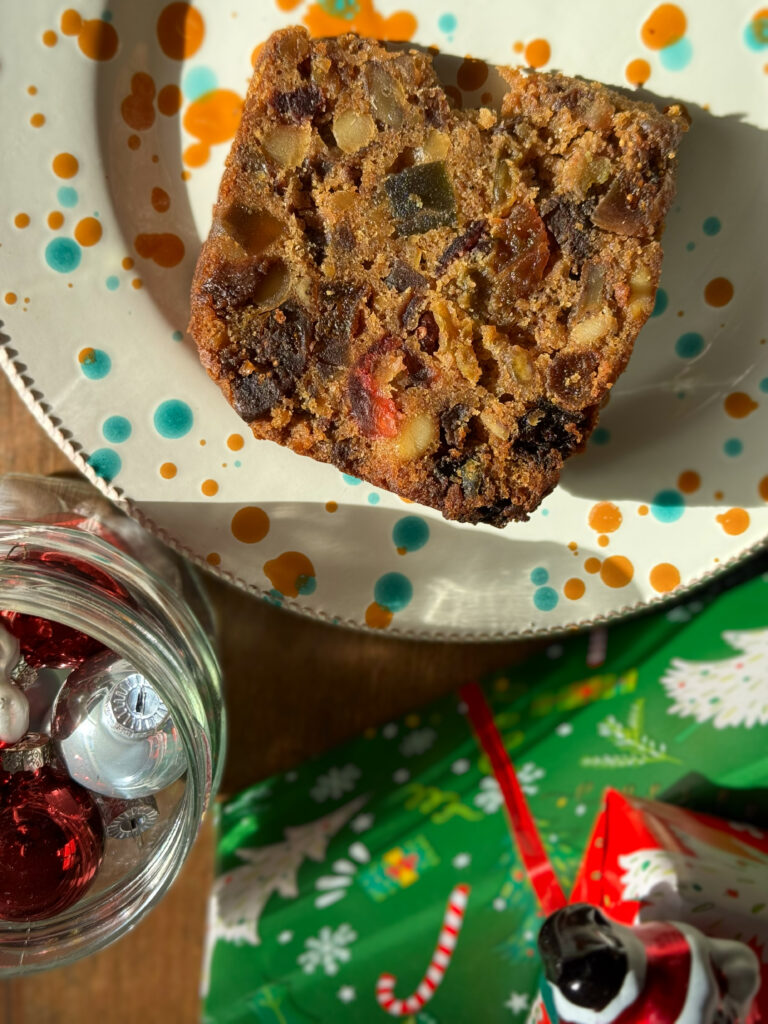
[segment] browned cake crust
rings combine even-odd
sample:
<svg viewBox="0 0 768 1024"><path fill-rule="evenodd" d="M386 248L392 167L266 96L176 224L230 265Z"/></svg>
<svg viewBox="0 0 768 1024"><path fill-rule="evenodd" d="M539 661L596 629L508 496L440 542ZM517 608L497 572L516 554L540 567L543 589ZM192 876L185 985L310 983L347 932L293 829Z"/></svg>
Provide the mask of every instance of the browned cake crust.
<svg viewBox="0 0 768 1024"><path fill-rule="evenodd" d="M652 311L662 258L659 235L674 193L677 145L688 123L679 106L661 113L649 104L633 102L601 85L549 74L501 70L508 87L499 115L487 109L455 110L436 78L429 56L417 51L391 52L377 42L356 37L312 41L301 28L274 33L259 57L195 275L190 328L207 371L254 433L416 501L435 507L449 519L500 526L526 517L556 485L565 457L583 448L607 393L628 362L636 335Z"/></svg>

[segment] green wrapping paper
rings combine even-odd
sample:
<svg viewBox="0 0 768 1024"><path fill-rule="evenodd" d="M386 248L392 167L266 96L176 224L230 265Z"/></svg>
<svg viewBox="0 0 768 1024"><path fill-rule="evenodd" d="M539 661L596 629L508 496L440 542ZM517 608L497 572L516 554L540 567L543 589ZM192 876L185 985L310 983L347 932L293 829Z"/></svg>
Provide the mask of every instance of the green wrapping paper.
<svg viewBox="0 0 768 1024"><path fill-rule="evenodd" d="M541 920L535 896L510 834L499 786L471 728L461 696L454 696L386 725L292 771L252 787L218 809L218 875L212 897L203 985L205 1022L372 1022L389 1019L375 998L380 975L395 975L394 993L402 999L415 992L427 972L451 895L468 886L466 909L431 998L405 1019L424 1024L526 1022L541 984L536 939ZM606 787L758 824L768 773L768 747L761 725L768 723L768 574L715 597L711 592L668 611L555 643L534 659L484 680L483 689L505 747L514 764L547 853L566 892L572 887Z"/></svg>

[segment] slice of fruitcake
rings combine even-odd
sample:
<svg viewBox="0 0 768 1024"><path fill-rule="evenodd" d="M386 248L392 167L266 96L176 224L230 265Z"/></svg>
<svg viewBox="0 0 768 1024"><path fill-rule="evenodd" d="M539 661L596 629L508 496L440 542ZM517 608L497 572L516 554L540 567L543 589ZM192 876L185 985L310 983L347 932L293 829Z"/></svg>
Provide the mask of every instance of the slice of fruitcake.
<svg viewBox="0 0 768 1024"><path fill-rule="evenodd" d="M260 53L193 283L191 326L203 364L256 437L272 440L408 498L438 508L448 519L499 526L525 518L556 485L565 457L583 448L607 393L626 365L636 336L652 310L663 256L658 238L675 190L676 149L688 120L679 106L662 112L593 83L547 74L500 69L508 87L500 110L456 110L435 76L429 55L416 50L391 52L376 41L351 36L314 41L300 28L275 32Z"/></svg>

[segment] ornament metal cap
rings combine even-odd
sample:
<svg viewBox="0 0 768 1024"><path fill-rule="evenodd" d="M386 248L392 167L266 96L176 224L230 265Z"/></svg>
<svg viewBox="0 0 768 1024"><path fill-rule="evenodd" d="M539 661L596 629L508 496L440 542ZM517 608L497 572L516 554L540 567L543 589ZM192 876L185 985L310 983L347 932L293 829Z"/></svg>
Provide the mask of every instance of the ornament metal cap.
<svg viewBox="0 0 768 1024"><path fill-rule="evenodd" d="M43 768L53 760L54 750L50 738L40 733L29 733L14 745L0 749L0 770L10 773L26 771L33 772Z"/></svg>
<svg viewBox="0 0 768 1024"><path fill-rule="evenodd" d="M152 796L144 798L132 800L110 800L96 797L106 826L106 833L108 837L118 839L136 838L153 827L159 819L159 812L156 800Z"/></svg>
<svg viewBox="0 0 768 1024"><path fill-rule="evenodd" d="M156 692L141 675L135 673L120 680L114 689L106 705L105 711L114 729L120 734L129 738L143 738L157 731L169 715L168 708Z"/></svg>

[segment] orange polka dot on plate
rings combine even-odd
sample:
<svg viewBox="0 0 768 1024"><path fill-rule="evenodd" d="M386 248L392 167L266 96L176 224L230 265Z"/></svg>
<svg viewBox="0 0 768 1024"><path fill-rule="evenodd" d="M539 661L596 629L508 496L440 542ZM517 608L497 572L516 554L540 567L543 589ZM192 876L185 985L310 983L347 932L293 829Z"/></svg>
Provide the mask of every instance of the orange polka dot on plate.
<svg viewBox="0 0 768 1024"><path fill-rule="evenodd" d="M126 257L122 259L122 264L123 269L130 270L134 265L134 260L130 257Z"/></svg>
<svg viewBox="0 0 768 1024"><path fill-rule="evenodd" d="M219 489L219 485L215 480L207 479L201 485L201 491L206 496L211 497L217 494Z"/></svg>
<svg viewBox="0 0 768 1024"><path fill-rule="evenodd" d="M667 593L679 586L681 579L680 573L676 566L670 563L659 563L650 570L649 579L651 586L659 593Z"/></svg>
<svg viewBox="0 0 768 1024"><path fill-rule="evenodd" d="M156 27L157 37L162 50L169 58L181 61L194 55L202 44L205 32L205 25L201 13L189 4L182 2L174 2L167 5L159 15Z"/></svg>
<svg viewBox="0 0 768 1024"><path fill-rule="evenodd" d="M14 223L17 228L22 229L26 228L30 223L30 216L26 213L18 213L14 219Z"/></svg>
<svg viewBox="0 0 768 1024"><path fill-rule="evenodd" d="M89 247L98 243L102 236L102 226L98 219L91 217L86 217L79 221L74 230L74 234L75 238L79 244L85 247Z"/></svg>
<svg viewBox="0 0 768 1024"><path fill-rule="evenodd" d="M133 150L138 149L141 145L141 140L139 136L135 134L133 134L128 137L127 142L128 147Z"/></svg>
<svg viewBox="0 0 768 1024"><path fill-rule="evenodd" d="M595 574L599 572L601 567L600 559L592 556L585 559L584 566L585 571L591 574Z"/></svg>
<svg viewBox="0 0 768 1024"><path fill-rule="evenodd" d="M4 296L4 300L7 305L13 305L17 302L18 298L15 292L7 292Z"/></svg>
<svg viewBox="0 0 768 1024"><path fill-rule="evenodd" d="M758 492L764 501L768 502L768 475L761 479L758 485Z"/></svg>
<svg viewBox="0 0 768 1024"><path fill-rule="evenodd" d="M393 613L374 601L367 608L365 614L365 622L370 628L379 629L385 629L391 624L393 617Z"/></svg>
<svg viewBox="0 0 768 1024"><path fill-rule="evenodd" d="M753 400L749 395L744 392L733 392L726 397L724 401L724 408L726 412L730 417L738 419L745 418L758 408L758 403Z"/></svg>
<svg viewBox="0 0 768 1024"><path fill-rule="evenodd" d="M610 542L609 536L602 534L597 538L597 542L600 547L607 547Z"/></svg>
<svg viewBox="0 0 768 1024"><path fill-rule="evenodd" d="M698 490L701 484L700 474L692 470L687 470L680 473L678 480L678 488L682 493L689 494L693 493Z"/></svg>
<svg viewBox="0 0 768 1024"><path fill-rule="evenodd" d="M242 449L244 445L244 438L238 433L232 433L227 439L227 447L233 451L238 451Z"/></svg>
<svg viewBox="0 0 768 1024"><path fill-rule="evenodd" d="M82 25L82 19L79 13L73 9L67 9L62 13L60 21L60 27L63 34L69 36L75 36L80 32Z"/></svg>
<svg viewBox="0 0 768 1024"><path fill-rule="evenodd" d="M524 56L528 65L534 68L539 68L545 65L549 62L551 54L551 49L547 40L538 38L531 41L525 46Z"/></svg>
<svg viewBox="0 0 768 1024"><path fill-rule="evenodd" d="M602 580L605 585L616 589L621 588L629 584L634 575L634 567L631 561L624 556L616 555L608 558L603 562L600 568L600 575Z"/></svg>
<svg viewBox="0 0 768 1024"><path fill-rule="evenodd" d="M743 534L749 528L750 522L750 518L749 514L745 509L738 507L734 507L721 514L716 516L716 520L721 526L725 533L732 536Z"/></svg>
<svg viewBox="0 0 768 1024"><path fill-rule="evenodd" d="M619 508L614 504L610 502L599 502L593 506L589 513L588 522L591 528L597 532L604 534L614 532L619 529L623 520L622 514Z"/></svg>
<svg viewBox="0 0 768 1024"><path fill-rule="evenodd" d="M632 85L638 87L642 86L649 80L651 73L651 68L649 62L641 58L637 58L629 62L625 69L625 76L627 81Z"/></svg>
<svg viewBox="0 0 768 1024"><path fill-rule="evenodd" d="M643 24L641 30L641 37L644 44L652 50L660 50L675 43L684 36L687 25L687 20L683 11L678 5L671 3L663 3L655 8Z"/></svg>
<svg viewBox="0 0 768 1024"><path fill-rule="evenodd" d="M566 598L570 600L578 600L584 595L586 588L584 581L578 578L571 578L564 583L563 592Z"/></svg>
<svg viewBox="0 0 768 1024"><path fill-rule="evenodd" d="M334 513L338 510L338 506L337 502L333 501L328 501L325 506L327 513ZM401 549L398 549L399 553ZM404 554L404 548L403 551Z"/></svg>
<svg viewBox="0 0 768 1024"><path fill-rule="evenodd" d="M649 506L645 504L641 504L638 508L638 515L643 516L647 516L649 513Z"/></svg>
<svg viewBox="0 0 768 1024"><path fill-rule="evenodd" d="M30 118L29 122L31 126L36 127L40 127L44 125L46 120L45 116L41 113L34 113Z"/></svg>
<svg viewBox="0 0 768 1024"><path fill-rule="evenodd" d="M708 282L704 291L704 297L706 302L710 305L716 307L721 307L727 305L733 297L734 291L733 284L726 277L716 277Z"/></svg>
<svg viewBox="0 0 768 1024"><path fill-rule="evenodd" d="M210 552L206 557L206 561L212 566L219 566L221 563L221 555L216 552Z"/></svg>
<svg viewBox="0 0 768 1024"><path fill-rule="evenodd" d="M173 479L177 474L177 466L171 462L165 462L160 466L159 471L160 475L165 479Z"/></svg>
<svg viewBox="0 0 768 1024"><path fill-rule="evenodd" d="M58 177L66 179L72 178L78 173L79 167L79 163L76 157L69 153L64 152L56 155L52 162L52 168L54 172Z"/></svg>
<svg viewBox="0 0 768 1024"><path fill-rule="evenodd" d="M182 103L182 96L181 91L176 84L172 83L161 88L158 94L157 101L157 105L160 113L166 116L172 116L180 110Z"/></svg>
<svg viewBox="0 0 768 1024"><path fill-rule="evenodd" d="M56 46L58 39L57 33L52 30L46 30L42 36L42 40L45 46L50 47Z"/></svg>
<svg viewBox="0 0 768 1024"><path fill-rule="evenodd" d="M232 518L230 527L233 537L242 543L251 544L260 542L268 533L270 526L269 517L264 510L256 506L247 506L238 510Z"/></svg>
<svg viewBox="0 0 768 1024"><path fill-rule="evenodd" d="M59 211L53 211L48 214L47 221L48 227L52 230L58 230L64 223L64 215Z"/></svg>

